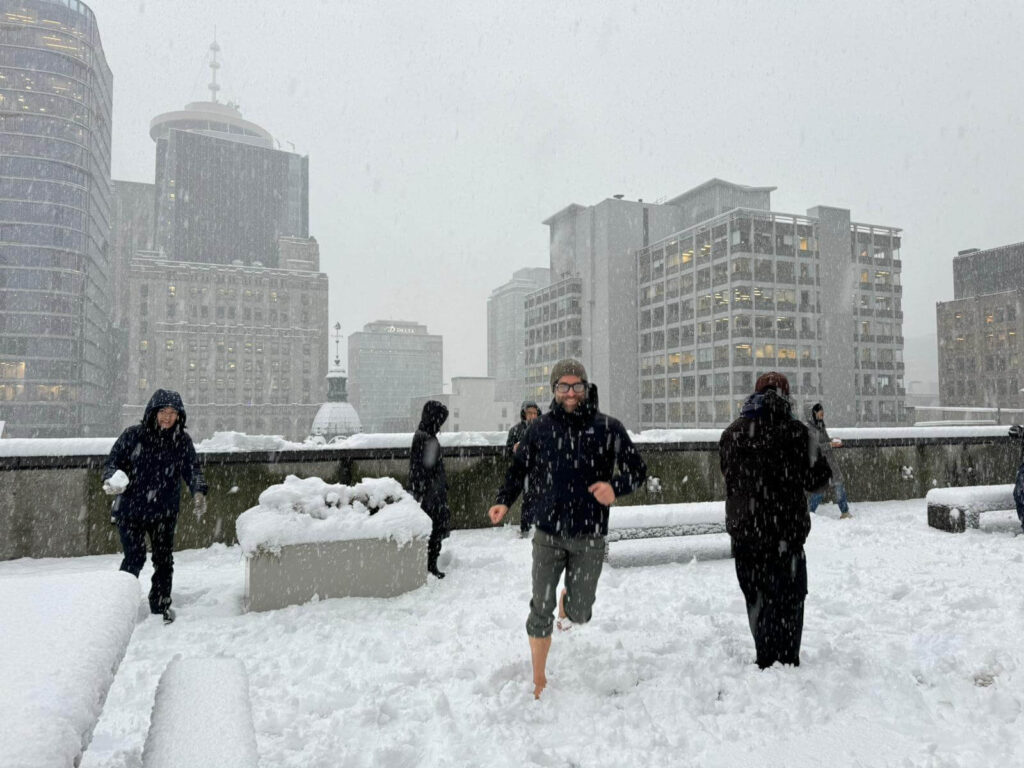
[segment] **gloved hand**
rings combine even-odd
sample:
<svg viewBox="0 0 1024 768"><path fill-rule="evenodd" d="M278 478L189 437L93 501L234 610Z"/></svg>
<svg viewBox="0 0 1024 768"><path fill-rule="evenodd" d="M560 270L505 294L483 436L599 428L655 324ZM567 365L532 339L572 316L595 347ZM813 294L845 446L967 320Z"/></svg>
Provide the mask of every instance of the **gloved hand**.
<svg viewBox="0 0 1024 768"><path fill-rule="evenodd" d="M207 510L207 503L205 493L199 492L194 495L193 499L194 505L194 513L197 520L201 520Z"/></svg>
<svg viewBox="0 0 1024 768"><path fill-rule="evenodd" d="M1024 438L1024 426L1020 425L1014 425L1009 428L1008 433L1010 437L1016 439L1020 439Z"/></svg>

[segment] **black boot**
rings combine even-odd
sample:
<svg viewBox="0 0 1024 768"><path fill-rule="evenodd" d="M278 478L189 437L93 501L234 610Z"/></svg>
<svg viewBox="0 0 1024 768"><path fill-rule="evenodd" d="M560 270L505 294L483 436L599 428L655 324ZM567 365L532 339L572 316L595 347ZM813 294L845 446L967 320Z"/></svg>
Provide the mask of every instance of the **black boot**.
<svg viewBox="0 0 1024 768"><path fill-rule="evenodd" d="M442 579L445 577L445 573L440 571L436 565L428 566L428 572L433 575L438 579Z"/></svg>

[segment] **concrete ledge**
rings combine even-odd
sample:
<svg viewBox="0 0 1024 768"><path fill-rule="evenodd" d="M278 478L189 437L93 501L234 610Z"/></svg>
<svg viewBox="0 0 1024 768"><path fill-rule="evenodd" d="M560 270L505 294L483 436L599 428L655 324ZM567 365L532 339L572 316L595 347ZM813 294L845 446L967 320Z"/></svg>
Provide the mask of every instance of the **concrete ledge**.
<svg viewBox="0 0 1024 768"><path fill-rule="evenodd" d="M282 546L278 554L261 553L246 559L245 609L249 611L265 611L308 602L315 595L321 599L343 597L392 597L418 588L426 582L427 539L416 538L403 546L390 539L358 539Z"/></svg>

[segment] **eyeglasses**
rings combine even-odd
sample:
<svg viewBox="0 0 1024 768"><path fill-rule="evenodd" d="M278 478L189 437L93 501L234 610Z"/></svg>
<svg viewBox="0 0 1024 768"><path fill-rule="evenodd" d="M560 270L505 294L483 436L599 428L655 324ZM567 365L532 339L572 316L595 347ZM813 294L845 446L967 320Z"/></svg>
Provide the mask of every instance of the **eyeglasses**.
<svg viewBox="0 0 1024 768"><path fill-rule="evenodd" d="M586 382L577 382L572 384L561 382L555 384L554 389L557 392L561 394L567 394L571 390L577 394L583 394L586 389Z"/></svg>

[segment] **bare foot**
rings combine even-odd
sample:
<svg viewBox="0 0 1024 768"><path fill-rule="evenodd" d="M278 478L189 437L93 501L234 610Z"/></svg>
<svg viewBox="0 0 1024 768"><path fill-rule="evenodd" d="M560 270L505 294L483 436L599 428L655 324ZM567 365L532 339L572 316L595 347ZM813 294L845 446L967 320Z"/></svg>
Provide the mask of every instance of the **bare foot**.
<svg viewBox="0 0 1024 768"><path fill-rule="evenodd" d="M535 674L534 681L535 686L534 693L535 700L539 700L542 692L546 686L547 682L546 678L542 673L539 678Z"/></svg>
<svg viewBox="0 0 1024 768"><path fill-rule="evenodd" d="M534 693L535 699L539 699L542 692L547 685L546 670L546 662L551 643L551 636L543 638L530 637L529 641L531 652L531 658L533 671Z"/></svg>

